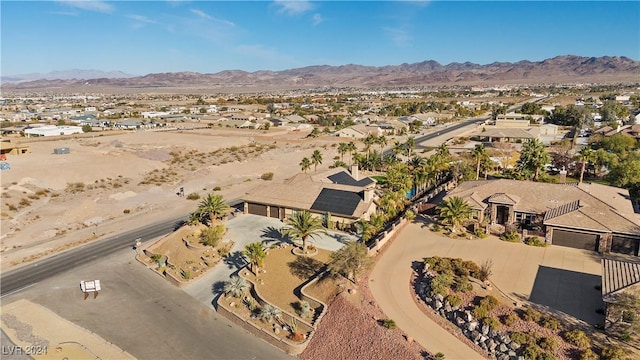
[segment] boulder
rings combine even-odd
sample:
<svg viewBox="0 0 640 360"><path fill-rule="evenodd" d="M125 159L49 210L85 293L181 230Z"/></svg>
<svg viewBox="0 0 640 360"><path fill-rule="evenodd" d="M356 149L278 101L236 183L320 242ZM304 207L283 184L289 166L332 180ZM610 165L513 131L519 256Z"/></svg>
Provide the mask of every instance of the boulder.
<svg viewBox="0 0 640 360"><path fill-rule="evenodd" d="M486 342L487 339L489 339L485 336L481 334L479 341L482 343Z"/></svg>
<svg viewBox="0 0 640 360"><path fill-rule="evenodd" d="M493 339L489 339L486 343L489 351L493 351L497 348L497 344Z"/></svg>
<svg viewBox="0 0 640 360"><path fill-rule="evenodd" d="M458 316L457 316L454 321L457 326L461 328L467 323L465 321L462 317Z"/></svg>
<svg viewBox="0 0 640 360"><path fill-rule="evenodd" d="M435 299L441 302L445 301L444 300L444 297L440 294L436 294L435 297Z"/></svg>
<svg viewBox="0 0 640 360"><path fill-rule="evenodd" d="M465 313L465 318L467 322L470 322L474 320L473 316L469 310L466 310Z"/></svg>
<svg viewBox="0 0 640 360"><path fill-rule="evenodd" d="M476 343L478 343L481 337L481 334L477 331L472 331L471 336L471 340L472 340Z"/></svg>
<svg viewBox="0 0 640 360"><path fill-rule="evenodd" d="M513 350L517 350L521 347L520 344L519 344L515 342L512 342L509 344L509 348Z"/></svg>
<svg viewBox="0 0 640 360"><path fill-rule="evenodd" d="M488 336L492 338L495 338L498 334L495 330L491 328L489 331L489 332Z"/></svg>
<svg viewBox="0 0 640 360"><path fill-rule="evenodd" d="M509 356L506 354L499 354L497 357L498 360L509 360Z"/></svg>
<svg viewBox="0 0 640 360"><path fill-rule="evenodd" d="M452 308L449 302L447 301L445 301L444 308L446 312L452 312Z"/></svg>
<svg viewBox="0 0 640 360"><path fill-rule="evenodd" d="M483 335L487 335L489 333L490 327L487 325L483 325L481 329L481 331Z"/></svg>
<svg viewBox="0 0 640 360"><path fill-rule="evenodd" d="M509 344L511 341L510 337L506 334L504 334L499 336L499 341L505 344Z"/></svg>
<svg viewBox="0 0 640 360"><path fill-rule="evenodd" d="M516 358L516 352L512 350L511 349L508 353L508 355L512 358Z"/></svg>
<svg viewBox="0 0 640 360"><path fill-rule="evenodd" d="M510 349L503 343L498 346L498 351L499 351L503 353L507 352Z"/></svg>
<svg viewBox="0 0 640 360"><path fill-rule="evenodd" d="M477 321L472 321L468 323L467 324L467 329L470 331L474 331L478 326L478 325Z"/></svg>

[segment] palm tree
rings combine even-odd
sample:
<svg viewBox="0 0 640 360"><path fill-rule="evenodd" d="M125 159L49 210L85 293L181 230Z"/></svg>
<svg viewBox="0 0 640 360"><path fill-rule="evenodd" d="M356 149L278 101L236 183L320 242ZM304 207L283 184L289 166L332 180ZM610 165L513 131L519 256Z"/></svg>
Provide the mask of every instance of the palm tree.
<svg viewBox="0 0 640 360"><path fill-rule="evenodd" d="M343 155L350 151L347 143L340 143L338 147L338 151L341 157L341 161L343 162Z"/></svg>
<svg viewBox="0 0 640 360"><path fill-rule="evenodd" d="M415 143L415 138L412 136L410 136L405 143L405 145L407 152L407 156L410 157L416 144Z"/></svg>
<svg viewBox="0 0 640 360"><path fill-rule="evenodd" d="M317 170L317 165L322 164L322 155L320 151L319 150L315 150L312 155L311 162L314 166L314 172L318 171Z"/></svg>
<svg viewBox="0 0 640 360"><path fill-rule="evenodd" d="M349 151L350 155L350 166L353 160L353 155L357 150L356 144L352 141L347 144L348 153Z"/></svg>
<svg viewBox="0 0 640 360"><path fill-rule="evenodd" d="M310 212L304 210L296 212L296 213L288 219L288 225L283 228L282 233L291 237L294 239L302 239L302 250L306 252L306 242L309 237L313 237L322 233L327 233L321 222L318 218L312 216Z"/></svg>
<svg viewBox="0 0 640 360"><path fill-rule="evenodd" d="M230 278L229 282L228 280L224 285L223 292L228 296L232 296L236 298L242 297L246 292L249 288L249 284L245 279L235 275Z"/></svg>
<svg viewBox="0 0 640 360"><path fill-rule="evenodd" d="M258 275L259 268L262 267L264 260L266 257L266 253L262 242L255 242L249 244L245 246L243 253L248 259L251 266L251 269L254 274Z"/></svg>
<svg viewBox="0 0 640 360"><path fill-rule="evenodd" d="M534 173L533 178L535 182L539 179L540 169L551 160L543 144L534 138L528 141L523 145L519 159L517 163L517 168L521 173L528 174Z"/></svg>
<svg viewBox="0 0 640 360"><path fill-rule="evenodd" d="M380 147L380 152L382 153L384 149L388 142L386 137L385 135L381 135L377 137L376 142Z"/></svg>
<svg viewBox="0 0 640 360"><path fill-rule="evenodd" d="M405 150L406 147L405 144L398 141L396 141L393 146L392 149L392 150L396 155L399 154L403 154Z"/></svg>
<svg viewBox="0 0 640 360"><path fill-rule="evenodd" d="M222 218L222 216L230 211L231 209L227 203L226 203L221 195L208 194L208 196L201 201L196 211L193 216L198 217L200 222L204 224L208 224L213 221Z"/></svg>
<svg viewBox="0 0 640 360"><path fill-rule="evenodd" d="M306 157L304 157L301 161L299 165L300 165L303 172L305 173L310 169L311 165L311 161Z"/></svg>
<svg viewBox="0 0 640 360"><path fill-rule="evenodd" d="M364 151L367 153L367 159L368 159L370 151L372 145L376 142L377 138L375 135L371 134L368 134L363 140L363 142L365 146L363 150Z"/></svg>
<svg viewBox="0 0 640 360"><path fill-rule="evenodd" d="M479 180L479 176L480 172L481 164L486 161L489 157L483 144L477 144L472 152L472 156L476 161L476 180Z"/></svg>
<svg viewBox="0 0 640 360"><path fill-rule="evenodd" d="M457 196L453 196L445 200L440 204L437 207L440 216L443 220L443 222L451 225L451 232L455 234L456 227L462 224L465 220L469 219L471 213L471 209L467 202L463 199Z"/></svg>
<svg viewBox="0 0 640 360"><path fill-rule="evenodd" d="M274 306L269 304L265 304L262 308L260 312L260 319L266 322L270 322L275 319L275 320L279 321L281 316L281 310Z"/></svg>
<svg viewBox="0 0 640 360"><path fill-rule="evenodd" d="M578 157L581 161L582 165L581 166L581 170L580 174L579 183L580 185L583 181L583 178L587 162L592 162L595 160L596 154L594 150L589 147L585 147L579 152Z"/></svg>

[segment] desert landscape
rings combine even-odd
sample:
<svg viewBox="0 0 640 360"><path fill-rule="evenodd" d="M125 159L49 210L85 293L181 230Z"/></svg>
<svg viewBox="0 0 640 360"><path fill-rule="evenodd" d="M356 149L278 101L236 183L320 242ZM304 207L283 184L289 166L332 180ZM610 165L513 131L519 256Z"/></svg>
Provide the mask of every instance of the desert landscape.
<svg viewBox="0 0 640 360"><path fill-rule="evenodd" d="M317 148L322 150L327 160L337 155L332 139L301 141L308 133L282 130L260 131L244 129L193 129L195 130L145 131L118 133L105 132L73 138L39 139L21 142L30 146L30 155L10 157L11 169L2 172L2 270L64 249L74 243L91 241L104 236L121 227L123 222L142 224L172 215L187 214L195 209L197 202L176 195L182 187L185 194L197 193L201 196L215 190L229 200L239 199L247 190L259 184L261 174L272 171L275 179L282 179L299 172L299 161ZM70 154L58 155L53 153L53 148L68 147ZM328 167L329 160L317 170Z"/></svg>

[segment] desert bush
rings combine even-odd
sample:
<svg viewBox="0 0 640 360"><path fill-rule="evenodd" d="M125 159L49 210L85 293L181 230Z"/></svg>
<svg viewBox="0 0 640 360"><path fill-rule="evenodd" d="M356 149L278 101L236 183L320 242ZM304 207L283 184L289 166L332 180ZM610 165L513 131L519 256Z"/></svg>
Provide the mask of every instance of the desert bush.
<svg viewBox="0 0 640 360"><path fill-rule="evenodd" d="M462 300L460 296L452 294L451 294L447 296L446 299L452 307L458 307L462 304Z"/></svg>
<svg viewBox="0 0 640 360"><path fill-rule="evenodd" d="M511 230L507 232L506 232L500 236L500 239L504 241L511 242L519 242L520 240L520 236L516 230Z"/></svg>
<svg viewBox="0 0 640 360"><path fill-rule="evenodd" d="M562 335L565 340L571 344L576 346L581 349L587 349L591 347L591 340L584 331L576 329L569 331L565 331Z"/></svg>
<svg viewBox="0 0 640 360"><path fill-rule="evenodd" d="M473 316L478 319L482 319L488 316L489 315L489 311L486 307L482 306L475 306L472 311Z"/></svg>
<svg viewBox="0 0 640 360"><path fill-rule="evenodd" d="M200 199L200 195L198 193L194 192L193 192L187 195L187 197L188 200L196 200Z"/></svg>
<svg viewBox="0 0 640 360"><path fill-rule="evenodd" d="M382 326L388 329L395 329L397 326L394 320L390 319L384 319L382 322Z"/></svg>
<svg viewBox="0 0 640 360"><path fill-rule="evenodd" d="M217 250L219 255L224 258L230 254L231 246L232 248L233 243L229 242L227 243L225 243L218 248Z"/></svg>
<svg viewBox="0 0 640 360"><path fill-rule="evenodd" d="M489 316L482 319L482 324L485 325L489 326L491 329L495 330L499 329L501 325L499 321L496 318Z"/></svg>
<svg viewBox="0 0 640 360"><path fill-rule="evenodd" d="M522 319L526 321L535 322L537 322L541 319L542 315L540 312L530 307L527 307L522 314Z"/></svg>
<svg viewBox="0 0 640 360"><path fill-rule="evenodd" d="M439 352L435 354L435 359L438 360L443 360L445 359L445 355L441 352Z"/></svg>
<svg viewBox="0 0 640 360"><path fill-rule="evenodd" d="M548 316L543 316L545 317L542 317L539 323L542 326L553 331L555 331L559 330L561 324L560 324L559 320L556 319Z"/></svg>
<svg viewBox="0 0 640 360"><path fill-rule="evenodd" d="M191 277L191 271L187 269L182 269L181 272L182 277L186 280L189 280Z"/></svg>
<svg viewBox="0 0 640 360"><path fill-rule="evenodd" d="M510 336L511 340L521 345L530 345L538 347L537 346L537 341L539 336L535 333L527 332L514 332L510 334Z"/></svg>
<svg viewBox="0 0 640 360"><path fill-rule="evenodd" d="M434 232L438 232L442 231L442 227L438 224L432 224L430 228L430 230Z"/></svg>
<svg viewBox="0 0 640 360"><path fill-rule="evenodd" d="M20 206L27 206L31 205L31 202L26 198L22 198L19 203Z"/></svg>
<svg viewBox="0 0 640 360"><path fill-rule="evenodd" d="M508 315L503 315L501 318L503 324L507 326L511 326L515 324L518 320L519 318L517 314L513 313L509 313Z"/></svg>
<svg viewBox="0 0 640 360"><path fill-rule="evenodd" d="M454 284L453 285L453 289L458 292L462 292L465 293L469 292L473 290L473 286L469 280L466 276L456 277Z"/></svg>
<svg viewBox="0 0 640 360"><path fill-rule="evenodd" d="M128 214L132 212L131 211L130 209L124 209L123 212L124 214Z"/></svg>
<svg viewBox="0 0 640 360"><path fill-rule="evenodd" d="M600 359L605 360L625 360L629 357L627 357L627 353L624 349L614 346L607 346L602 349Z"/></svg>
<svg viewBox="0 0 640 360"><path fill-rule="evenodd" d="M64 190L73 194L80 192L83 192L85 189L85 184L81 182L78 182L74 183L68 183L66 189Z"/></svg>
<svg viewBox="0 0 640 360"><path fill-rule="evenodd" d="M545 337L541 339L540 338L539 345L542 349L547 351L554 352L557 347L557 342L555 338Z"/></svg>
<svg viewBox="0 0 640 360"><path fill-rule="evenodd" d="M267 181L272 180L274 175L273 172L265 172L267 173L263 173L260 178Z"/></svg>
<svg viewBox="0 0 640 360"><path fill-rule="evenodd" d="M597 354L592 350L589 348L590 349L585 349L580 352L578 356L578 359L581 360L598 360L599 358Z"/></svg>
<svg viewBox="0 0 640 360"><path fill-rule="evenodd" d="M491 259L486 259L481 265L478 273L476 278L482 281L487 281L491 275L492 273L492 269L493 263Z"/></svg>
<svg viewBox="0 0 640 360"><path fill-rule="evenodd" d="M482 239L487 238L488 236L485 231L485 230L481 228L477 228L474 233L475 236Z"/></svg>
<svg viewBox="0 0 640 360"><path fill-rule="evenodd" d="M468 260L463 262L462 266L463 265L468 271L470 276L475 277L473 278L478 278L478 274L480 273L481 269L475 262Z"/></svg>
<svg viewBox="0 0 640 360"><path fill-rule="evenodd" d="M226 230L225 225L217 225L214 227L207 227L202 230L200 234L199 239L201 244L210 246L215 248L219 244L223 237Z"/></svg>
<svg viewBox="0 0 640 360"><path fill-rule="evenodd" d="M530 236L532 237L527 237L524 242L528 245L538 247L546 247L547 245L545 241L536 236Z"/></svg>
<svg viewBox="0 0 640 360"><path fill-rule="evenodd" d="M297 305L296 313L303 318L310 318L312 317L314 313L314 309L312 308L308 302L303 300L304 301L300 301Z"/></svg>
<svg viewBox="0 0 640 360"><path fill-rule="evenodd" d="M479 301L479 305L484 306L486 306L489 311L493 310L494 309L499 305L499 301L493 296L491 295L487 295Z"/></svg>
<svg viewBox="0 0 640 360"><path fill-rule="evenodd" d="M220 191L221 189L221 187L219 186L217 186L213 188L213 191Z"/></svg>
<svg viewBox="0 0 640 360"><path fill-rule="evenodd" d="M453 283L453 277L449 274L440 274L432 279L431 284L431 296L435 296L437 294L444 296L448 295L449 289Z"/></svg>

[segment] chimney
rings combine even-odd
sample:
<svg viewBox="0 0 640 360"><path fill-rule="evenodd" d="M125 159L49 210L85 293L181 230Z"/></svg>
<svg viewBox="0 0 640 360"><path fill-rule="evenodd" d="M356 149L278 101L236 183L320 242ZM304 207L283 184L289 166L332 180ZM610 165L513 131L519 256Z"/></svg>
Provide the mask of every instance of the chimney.
<svg viewBox="0 0 640 360"><path fill-rule="evenodd" d="M372 202L373 200L374 189L373 188L370 188L363 190L363 201L366 202Z"/></svg>
<svg viewBox="0 0 640 360"><path fill-rule="evenodd" d="M360 180L359 175L359 171L358 166L357 164L353 164L351 167L351 175L356 181Z"/></svg>

